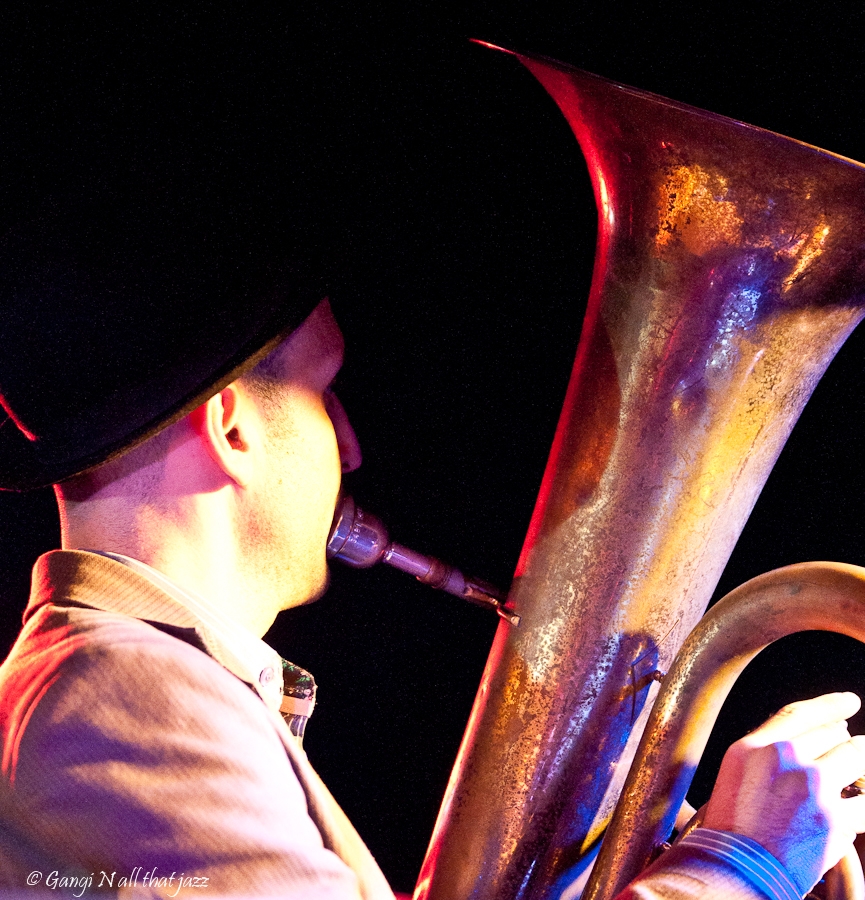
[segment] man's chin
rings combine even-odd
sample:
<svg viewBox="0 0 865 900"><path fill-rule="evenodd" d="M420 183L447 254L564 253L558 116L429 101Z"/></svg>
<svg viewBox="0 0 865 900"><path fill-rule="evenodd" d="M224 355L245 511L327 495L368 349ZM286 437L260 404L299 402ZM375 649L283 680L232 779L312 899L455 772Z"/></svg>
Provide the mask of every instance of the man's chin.
<svg viewBox="0 0 865 900"><path fill-rule="evenodd" d="M319 586L318 587L305 602L308 603L314 602L321 598L326 592L330 585L331 579L331 574L329 566L325 564Z"/></svg>
<svg viewBox="0 0 865 900"><path fill-rule="evenodd" d="M317 582L307 586L307 590L302 594L296 594L287 599L282 609L285 610L313 603L322 597L326 592L330 584L331 578L331 574L328 566L324 565L323 570Z"/></svg>

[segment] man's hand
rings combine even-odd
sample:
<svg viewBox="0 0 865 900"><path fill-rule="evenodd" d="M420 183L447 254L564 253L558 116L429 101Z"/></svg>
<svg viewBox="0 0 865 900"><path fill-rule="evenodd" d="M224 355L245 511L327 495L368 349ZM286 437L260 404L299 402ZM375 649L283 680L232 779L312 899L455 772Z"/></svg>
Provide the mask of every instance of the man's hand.
<svg viewBox="0 0 865 900"><path fill-rule="evenodd" d="M725 756L702 824L706 827L735 832L757 841L785 866L805 893L848 851L857 832L865 832L865 795L842 800L841 790L865 773L865 736L850 737L845 721L859 710L861 700L853 693L836 693L788 705L759 728L731 746Z"/></svg>

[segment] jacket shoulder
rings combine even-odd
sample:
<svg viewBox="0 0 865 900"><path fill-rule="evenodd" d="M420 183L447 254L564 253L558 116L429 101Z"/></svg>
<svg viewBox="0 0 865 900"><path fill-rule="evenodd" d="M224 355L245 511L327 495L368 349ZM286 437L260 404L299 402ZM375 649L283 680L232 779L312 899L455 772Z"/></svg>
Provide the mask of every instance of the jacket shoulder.
<svg viewBox="0 0 865 900"><path fill-rule="evenodd" d="M214 888L225 893L287 892L295 884L320 890L322 896L356 897L357 887L353 874L327 849L309 814L306 797L267 707L248 686L192 644L143 621L93 609L48 607L32 618L0 672L3 760L0 809L5 821L31 844L70 864L89 870L120 870L149 865L210 877Z"/></svg>

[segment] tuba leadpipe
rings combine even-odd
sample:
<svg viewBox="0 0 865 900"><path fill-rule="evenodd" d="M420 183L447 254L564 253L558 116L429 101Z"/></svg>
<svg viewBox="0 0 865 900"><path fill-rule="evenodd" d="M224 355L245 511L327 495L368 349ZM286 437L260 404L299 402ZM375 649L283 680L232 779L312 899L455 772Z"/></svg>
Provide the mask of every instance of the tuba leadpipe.
<svg viewBox="0 0 865 900"><path fill-rule="evenodd" d="M751 509L800 412L833 356L865 313L865 166L796 141L585 73L553 61L521 55L519 59L540 81L568 119L588 163L598 209L597 253L586 315L563 408L508 602L522 618L521 628L499 627L415 892L416 900L528 900L560 896L597 842L612 814L659 678L702 615Z"/></svg>

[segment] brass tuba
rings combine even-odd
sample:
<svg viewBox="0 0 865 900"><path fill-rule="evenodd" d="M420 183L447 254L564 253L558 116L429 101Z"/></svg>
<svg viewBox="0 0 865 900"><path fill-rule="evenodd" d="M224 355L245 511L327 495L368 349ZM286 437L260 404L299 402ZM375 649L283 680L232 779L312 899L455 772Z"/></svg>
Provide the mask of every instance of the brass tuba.
<svg viewBox="0 0 865 900"><path fill-rule="evenodd" d="M802 143L588 74L553 61L520 55L519 60L539 79L567 117L588 162L599 213L597 252L588 308L565 402L509 600L523 619L519 629L500 624L416 890L415 900L529 900L558 897L588 861L614 809L657 686L684 640L698 622L769 472L812 390L841 344L865 314L865 167Z"/></svg>
<svg viewBox="0 0 865 900"><path fill-rule="evenodd" d="M772 641L802 630L835 631L865 642L865 568L837 563L814 562L783 567L748 581L719 601L691 632L666 678L652 711L589 883L582 895L583 900L610 900L641 872L672 831L676 812L681 806L724 699L748 663ZM856 859L857 869L841 896L862 896L862 875Z"/></svg>

